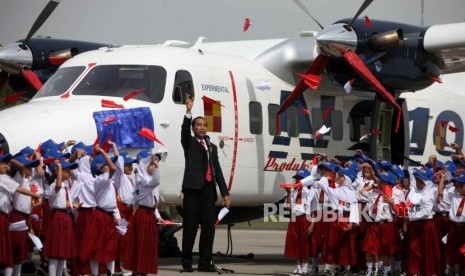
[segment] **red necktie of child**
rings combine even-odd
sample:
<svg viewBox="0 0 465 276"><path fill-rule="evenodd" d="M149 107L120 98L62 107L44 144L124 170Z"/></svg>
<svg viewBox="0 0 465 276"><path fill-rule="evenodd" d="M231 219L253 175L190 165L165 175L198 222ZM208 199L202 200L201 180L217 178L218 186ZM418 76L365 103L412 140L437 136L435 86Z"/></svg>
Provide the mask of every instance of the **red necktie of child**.
<svg viewBox="0 0 465 276"><path fill-rule="evenodd" d="M457 210L456 216L459 217L461 216L464 208L465 202L465 197L462 198Z"/></svg>
<svg viewBox="0 0 465 276"><path fill-rule="evenodd" d="M382 195L382 193L380 193L376 199L373 206L372 211L372 215L375 216L377 215L377 209L379 201Z"/></svg>

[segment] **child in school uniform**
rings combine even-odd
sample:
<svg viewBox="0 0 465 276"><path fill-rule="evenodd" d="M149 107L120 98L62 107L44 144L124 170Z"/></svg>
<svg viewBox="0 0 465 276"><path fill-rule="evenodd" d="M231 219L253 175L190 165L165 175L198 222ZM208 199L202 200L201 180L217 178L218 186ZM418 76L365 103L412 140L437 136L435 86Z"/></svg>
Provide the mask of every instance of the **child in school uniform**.
<svg viewBox="0 0 465 276"><path fill-rule="evenodd" d="M28 236L28 232L33 232L30 223L29 217L32 210L33 204L31 197L23 195L24 194L15 193L13 197L13 210L10 215L10 222L13 223L25 220L28 225L28 230L20 231L13 231L11 235L14 259L14 268L13 275L20 275L22 264L28 260L31 256L30 254L34 248ZM31 191L31 187L34 182L33 178L34 176L34 167L39 171L40 159L30 160L24 155L20 154L11 160L11 162L18 170L15 176L15 180L24 188ZM41 187L36 187L36 194L43 194ZM34 202L38 205L38 200Z"/></svg>
<svg viewBox="0 0 465 276"><path fill-rule="evenodd" d="M136 210L128 227L123 243L122 258L123 267L136 273L144 275L149 274L158 274L158 228L155 213L157 205L157 201L153 194L154 189L160 184L159 156L144 152L138 155L139 163L139 172L134 192L134 202Z"/></svg>
<svg viewBox="0 0 465 276"><path fill-rule="evenodd" d="M441 178L438 190L438 194L449 200L450 204L449 216L450 220L447 236L447 240L445 252L447 262L454 265L454 271L455 275L461 275L463 268L465 265L465 234L464 236L465 228L465 213L464 209L465 205L465 174L462 174L452 179L454 185L454 189L445 189L445 181L447 177L447 172L441 172Z"/></svg>
<svg viewBox="0 0 465 276"><path fill-rule="evenodd" d="M65 161L56 160L55 163L49 166L51 171L55 176L55 182L51 184L49 202L52 209L52 216L44 247L45 254L49 259L49 265L48 270L50 276L62 276L65 265L65 261L77 257L77 243L74 226L73 208L73 200L70 193L72 182L71 175L71 171L77 168L79 164Z"/></svg>
<svg viewBox="0 0 465 276"><path fill-rule="evenodd" d="M304 185L313 185L322 189L330 202L330 206L337 216L337 220L329 223L329 229L327 233L330 238L326 244L328 253L333 259L327 261L328 264L334 264L329 274L334 276L338 265L344 267L345 273L350 273L350 266L355 265L357 261L356 256L356 233L355 229L359 222L359 212L356 192L352 187L352 182L355 181L357 171L351 168L336 167L337 172L335 181L337 188L331 188L327 178L323 177L312 184L312 177L305 178L300 182ZM326 163L318 165L318 169L331 168L331 165Z"/></svg>
<svg viewBox="0 0 465 276"><path fill-rule="evenodd" d="M71 176L73 180L73 184L70 190L70 195L74 203L73 213L75 214L75 218L74 225L77 243L78 253L80 249L85 232L86 226L88 221L91 216L96 205L94 194L94 189L93 185L95 179L92 175L91 170L91 158L90 156L93 152L93 147L80 142L73 145L69 159L69 162L74 162L78 164L78 168L71 171ZM90 266L88 261L82 261L78 256L70 261L71 274L72 276L81 275L86 275L91 274Z"/></svg>
<svg viewBox="0 0 465 276"><path fill-rule="evenodd" d="M360 191L360 193L364 194L369 197L368 208L368 213L371 218L368 223L367 230L363 246L363 249L366 253L365 259L366 259L367 270L366 275L378 275L379 261L382 261L384 266L384 276L391 275L391 258L401 252L401 241L398 229L393 222L393 207L399 199L391 195L387 194L387 187L393 186L396 182L396 177L392 172L388 171L380 172L379 170L376 174L378 178L376 182Z"/></svg>
<svg viewBox="0 0 465 276"><path fill-rule="evenodd" d="M439 275L441 272L441 261L440 239L437 228L434 223L433 218L434 213L433 208L437 195L437 191L433 186L433 182L434 176L432 171L426 168L422 168L413 172L414 181L407 199L407 206L409 206L408 218L409 222L408 238L409 252L407 259L407 265L406 272L410 275L417 275L419 274L427 276L432 275Z"/></svg>
<svg viewBox="0 0 465 276"><path fill-rule="evenodd" d="M284 257L293 258L297 261L297 267L292 274L305 275L308 273L308 261L310 257L315 257L312 247L312 240L311 235L314 229L315 225L314 219L317 206L316 189L301 186L294 189L286 188L287 195L286 200L286 205L291 211L291 219L288 225L285 244ZM304 178L310 176L310 172L306 169L301 169L293 176L295 184Z"/></svg>
<svg viewBox="0 0 465 276"><path fill-rule="evenodd" d="M94 158L91 163L91 168L92 174L96 176L94 183L94 194L96 202L96 206L87 224L79 254L82 261L89 260L91 268L92 275L98 275L99 263L106 263L108 273L114 274L115 268L115 262L117 255L117 238L116 225L114 214L117 209L116 192L112 178L116 169L115 163L118 156L110 158L105 151L96 144L96 151L99 155Z"/></svg>
<svg viewBox="0 0 465 276"><path fill-rule="evenodd" d="M134 181L132 177L133 169L133 165L137 160L129 156L127 152L119 154L116 150L114 154L119 156L116 165L116 170L114 178L115 179L114 184L118 194L117 201L119 212L120 210L121 217L127 221L130 221L132 216L133 210L132 206L134 201L133 197L134 187Z"/></svg>
<svg viewBox="0 0 465 276"><path fill-rule="evenodd" d="M15 193L17 192L30 197L38 199L42 196L40 194L36 194L25 188L21 187L19 183L13 180L8 174L10 170L9 162L11 158L11 154L0 154L0 266L4 266L4 275L9 276L13 275L13 267L14 263L12 246L11 233L9 230L9 223L8 216L12 209L12 200Z"/></svg>

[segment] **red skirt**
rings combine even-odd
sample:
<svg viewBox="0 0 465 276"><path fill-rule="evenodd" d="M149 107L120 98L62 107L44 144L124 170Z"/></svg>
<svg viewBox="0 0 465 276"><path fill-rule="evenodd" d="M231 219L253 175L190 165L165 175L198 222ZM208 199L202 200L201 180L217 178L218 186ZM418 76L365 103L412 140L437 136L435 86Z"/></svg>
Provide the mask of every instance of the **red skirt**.
<svg viewBox="0 0 465 276"><path fill-rule="evenodd" d="M323 262L327 264L348 265L355 265L357 262L357 230L356 228L349 231L344 230L338 226L337 220L334 222L330 222L327 233L325 237L325 242L323 250L322 257ZM348 220L348 215L344 215L345 220Z"/></svg>
<svg viewBox="0 0 465 276"><path fill-rule="evenodd" d="M31 212L30 219L31 225L35 235L39 237L42 235L42 217L43 219L42 212L42 206L35 206L37 207L33 207Z"/></svg>
<svg viewBox="0 0 465 276"><path fill-rule="evenodd" d="M315 224L314 230L311 236L312 240L312 249L313 251L311 255L315 256L323 251L324 244L325 238L326 233L329 226L329 222L324 222L322 217L323 211L318 209L317 214L317 219L318 219Z"/></svg>
<svg viewBox="0 0 465 276"><path fill-rule="evenodd" d="M375 256L393 256L401 252L401 241L399 233L396 226L393 222L387 222L383 223L368 223L367 230L363 245L363 251Z"/></svg>
<svg viewBox="0 0 465 276"><path fill-rule="evenodd" d="M438 229L438 233L441 239L448 233L449 224L450 220L448 213L445 213L448 215L436 214L433 216L433 220Z"/></svg>
<svg viewBox="0 0 465 276"><path fill-rule="evenodd" d="M47 237L45 241L44 250L45 255L50 258L63 260L64 259L71 259L77 256L77 242L74 228L73 219L73 215L69 213L64 210L54 210L50 223L51 223L47 233Z"/></svg>
<svg viewBox="0 0 465 276"><path fill-rule="evenodd" d="M33 246L30 240L28 235L29 229L24 231L12 231L11 234L12 248L14 263L19 264L25 262L28 258L28 253L33 251ZM10 214L10 223L18 222L24 220L28 223L29 215L13 210Z"/></svg>
<svg viewBox="0 0 465 276"><path fill-rule="evenodd" d="M12 252L11 233L8 228L9 224L8 218L6 214L2 212L0 212L0 266L7 267L11 267L15 264L14 263Z"/></svg>
<svg viewBox="0 0 465 276"><path fill-rule="evenodd" d="M421 274L425 276L434 275L438 275L442 273L441 266L441 253L439 244L440 240L438 233L437 228L432 219L427 220L411 221L409 225L410 228L408 234L409 252L407 260L407 265L406 272L410 275Z"/></svg>
<svg viewBox="0 0 465 276"><path fill-rule="evenodd" d="M125 269L138 273L157 274L158 272L158 228L153 208L144 208L143 206L139 206L133 217L131 222L128 227L127 232L123 239L121 260Z"/></svg>
<svg viewBox="0 0 465 276"><path fill-rule="evenodd" d="M49 200L45 198L43 199L42 208L42 230L41 235L46 236L47 234L48 229L50 225L50 221L52 216L52 212L51 208L49 204Z"/></svg>
<svg viewBox="0 0 465 276"><path fill-rule="evenodd" d="M312 237L307 234L307 231L311 224L310 223L305 215L300 216L296 216L294 222L289 222L286 237L285 249L284 254L285 257L293 258L301 260L307 260L311 257L315 257L316 255L312 249Z"/></svg>
<svg viewBox="0 0 465 276"><path fill-rule="evenodd" d="M445 257L448 264L456 264L465 265L465 256L459 251L462 246L465 245L465 223L458 223L451 221L449 225L446 250L445 251L446 257Z"/></svg>
<svg viewBox="0 0 465 276"><path fill-rule="evenodd" d="M93 260L99 262L107 262L116 260L117 252L117 239L116 224L111 213L103 211L103 210L96 208L93 212L87 224L80 249L79 256L82 261Z"/></svg>
<svg viewBox="0 0 465 276"><path fill-rule="evenodd" d="M129 222L132 216L133 212L132 206L125 204L119 201L117 204L118 208L120 212L121 217Z"/></svg>
<svg viewBox="0 0 465 276"><path fill-rule="evenodd" d="M80 207L78 211L78 215L75 224L75 228L76 238L78 246L78 252L81 252L82 242L85 234L85 230L92 214L94 209L93 207L88 208ZM72 261L72 270L77 272L76 275L86 275L91 273L90 265L88 261L83 261L79 258Z"/></svg>

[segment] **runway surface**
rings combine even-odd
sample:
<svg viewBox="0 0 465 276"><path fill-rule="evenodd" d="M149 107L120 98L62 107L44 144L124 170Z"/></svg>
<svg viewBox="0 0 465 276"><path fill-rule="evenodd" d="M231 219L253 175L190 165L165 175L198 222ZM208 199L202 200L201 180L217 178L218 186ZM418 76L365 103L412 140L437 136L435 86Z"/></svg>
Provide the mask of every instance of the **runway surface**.
<svg viewBox="0 0 465 276"><path fill-rule="evenodd" d="M232 275L289 275L295 268L294 260L287 259L283 258L286 230L254 230L234 229L232 230L233 250L233 255L238 257L225 257L215 256L214 261L217 266L232 270L236 273ZM180 273L181 265L181 258L159 258L159 275L176 275L180 276L199 275L217 275L217 273L209 272ZM227 248L227 232L226 228L219 228L216 232L214 247L214 252L220 252L225 253ZM178 243L182 245L181 231L175 235L178 239ZM250 253L254 255L253 259L242 258ZM194 251L198 250L198 240L195 245ZM194 257L194 267L196 267L197 257Z"/></svg>

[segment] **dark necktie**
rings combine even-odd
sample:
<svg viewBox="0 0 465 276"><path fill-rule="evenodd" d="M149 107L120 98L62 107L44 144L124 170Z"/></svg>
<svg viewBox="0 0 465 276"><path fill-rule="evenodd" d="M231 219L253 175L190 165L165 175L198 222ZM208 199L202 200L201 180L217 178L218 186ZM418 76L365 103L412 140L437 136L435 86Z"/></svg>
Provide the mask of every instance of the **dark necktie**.
<svg viewBox="0 0 465 276"><path fill-rule="evenodd" d="M210 163L210 162L208 159L207 166L207 170L205 176L205 180L206 178L207 182L211 182L212 178L212 173ZM204 149L206 148L206 145L204 140L200 140L201 143Z"/></svg>

